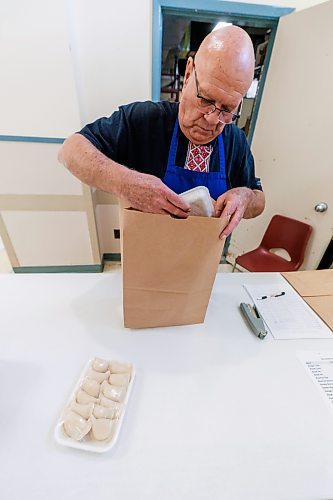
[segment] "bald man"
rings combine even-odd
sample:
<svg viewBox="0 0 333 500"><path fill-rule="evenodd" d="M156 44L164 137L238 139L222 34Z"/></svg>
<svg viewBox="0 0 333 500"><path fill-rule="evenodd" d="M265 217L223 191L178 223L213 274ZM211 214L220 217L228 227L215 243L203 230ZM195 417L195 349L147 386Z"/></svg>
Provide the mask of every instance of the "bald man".
<svg viewBox="0 0 333 500"><path fill-rule="evenodd" d="M67 139L60 150L59 159L82 182L125 199L131 203L132 207L145 212L173 215L184 218L191 214L189 206L178 194L199 185L206 186L215 200L215 216L227 215L230 221L220 237L228 236L242 219L255 217L263 211L265 203L260 181L255 175L253 158L243 132L232 123L238 118L237 110L253 79L254 65L254 54L251 40L245 31L235 26L229 26L213 32L204 39L194 59L190 57L187 63L182 94L180 103L162 102L138 102L123 106L109 117L98 119Z"/></svg>

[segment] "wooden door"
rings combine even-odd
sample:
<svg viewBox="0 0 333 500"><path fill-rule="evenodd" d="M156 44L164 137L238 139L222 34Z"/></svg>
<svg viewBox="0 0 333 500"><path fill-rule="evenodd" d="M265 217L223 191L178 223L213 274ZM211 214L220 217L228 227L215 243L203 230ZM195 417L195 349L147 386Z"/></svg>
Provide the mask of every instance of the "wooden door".
<svg viewBox="0 0 333 500"><path fill-rule="evenodd" d="M304 221L312 225L314 229L303 266L304 270L316 268L333 234L333 28L333 0L287 16L280 19L252 143L252 150L255 157L257 174L261 177L267 200L265 213L258 218L250 221L243 221L232 237L229 253L232 258L257 246L272 215L278 213ZM315 206L320 202L326 202L329 208L324 212L315 212Z"/></svg>

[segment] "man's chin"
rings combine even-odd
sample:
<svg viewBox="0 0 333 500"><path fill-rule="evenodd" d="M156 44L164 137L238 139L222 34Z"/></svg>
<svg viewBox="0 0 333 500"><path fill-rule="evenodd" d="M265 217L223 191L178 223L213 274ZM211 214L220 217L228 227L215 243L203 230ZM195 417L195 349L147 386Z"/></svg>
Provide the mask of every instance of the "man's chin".
<svg viewBox="0 0 333 500"><path fill-rule="evenodd" d="M205 144L211 141L215 138L217 134L212 132L213 131L208 131L198 126L195 126L188 130L190 138L190 139L192 143L200 145Z"/></svg>

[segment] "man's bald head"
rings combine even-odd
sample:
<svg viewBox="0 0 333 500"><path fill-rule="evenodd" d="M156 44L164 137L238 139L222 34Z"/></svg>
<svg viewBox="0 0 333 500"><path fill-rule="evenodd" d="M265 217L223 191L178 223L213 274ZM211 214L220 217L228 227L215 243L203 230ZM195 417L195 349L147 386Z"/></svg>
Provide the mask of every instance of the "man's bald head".
<svg viewBox="0 0 333 500"><path fill-rule="evenodd" d="M253 79L255 58L254 51L251 39L247 33L241 28L234 26L227 26L212 32L204 39L199 48L195 58L197 63L206 71L217 76L226 77L229 83L234 82L237 89L241 90L244 95L250 86Z"/></svg>
<svg viewBox="0 0 333 500"><path fill-rule="evenodd" d="M226 123L230 123L231 117L236 113L242 98L250 86L253 79L254 69L254 52L251 40L247 33L241 28L233 26L229 26L214 31L205 38L200 46L194 59L190 57L187 62L178 116L180 128L185 136L192 142L196 144L207 144L221 133ZM211 103L217 108L211 113L206 113L202 102ZM224 121L221 110L227 111L229 121Z"/></svg>

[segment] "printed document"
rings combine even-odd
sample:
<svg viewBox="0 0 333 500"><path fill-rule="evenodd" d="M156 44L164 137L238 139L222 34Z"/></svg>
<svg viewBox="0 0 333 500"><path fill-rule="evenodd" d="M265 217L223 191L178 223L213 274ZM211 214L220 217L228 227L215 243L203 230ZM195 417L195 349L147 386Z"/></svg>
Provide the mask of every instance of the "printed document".
<svg viewBox="0 0 333 500"><path fill-rule="evenodd" d="M316 385L321 395L324 399L330 410L333 414L333 352L300 351L296 353L300 360L313 381Z"/></svg>
<svg viewBox="0 0 333 500"><path fill-rule="evenodd" d="M268 329L275 339L294 339L317 338L333 338L333 333L294 289L287 283L280 285L244 285L244 287L251 298L259 313L262 317Z"/></svg>

